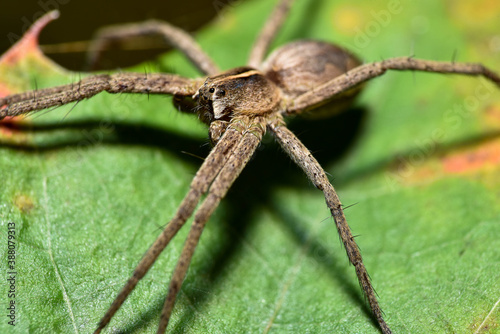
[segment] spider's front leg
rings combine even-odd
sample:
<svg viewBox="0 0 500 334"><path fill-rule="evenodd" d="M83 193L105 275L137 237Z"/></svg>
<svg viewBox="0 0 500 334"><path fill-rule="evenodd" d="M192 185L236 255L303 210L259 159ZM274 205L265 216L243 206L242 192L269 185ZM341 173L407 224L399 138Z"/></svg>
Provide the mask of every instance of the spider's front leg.
<svg viewBox="0 0 500 334"><path fill-rule="evenodd" d="M201 196L206 193L206 197L195 215L194 221L169 285L169 290L161 315L158 333L163 333L167 327L177 294L180 289L203 229L209 218L251 157L259 144L266 128L267 118L274 117L278 110L280 93L277 87L258 71L250 68L237 68L207 79L192 98L198 105L200 118L211 125L211 139L218 142L194 178L189 191L173 219L154 243L148 250L130 278L102 319L96 331L97 334L104 328L139 281L144 276L173 237L192 214ZM221 131L223 136L218 140Z"/></svg>
<svg viewBox="0 0 500 334"><path fill-rule="evenodd" d="M265 129L262 120L251 120L247 117L233 119L223 135L197 172L191 184L190 189L179 207L175 216L168 224L161 234L149 248L127 282L113 302L99 323L95 333L99 333L109 322L138 283L150 269L163 250L193 213L198 202L203 194L208 193L197 213L169 286L169 290L161 316L158 332L164 332L169 320L177 294L181 286L196 246L202 231L208 219L248 161L259 144Z"/></svg>
<svg viewBox="0 0 500 334"><path fill-rule="evenodd" d="M31 112L59 106L74 102L78 102L85 99L90 98L104 91L112 94L123 93L156 94L168 94L176 96L190 96L194 94L202 81L194 79L190 79L170 74L151 74L129 73L120 73L108 75L95 75L87 77L76 83L10 95L0 99L0 120L8 116L17 116L27 114Z"/></svg>
<svg viewBox="0 0 500 334"><path fill-rule="evenodd" d="M221 200L226 194L230 187L239 175L250 159L260 143L265 130L265 124L262 119L255 119L243 129L244 133L243 137L226 163L212 183L205 199L196 213L195 217L169 285L168 294L161 314L158 333L162 333L166 330L175 301L189 266L196 247L206 223L214 211L218 206Z"/></svg>

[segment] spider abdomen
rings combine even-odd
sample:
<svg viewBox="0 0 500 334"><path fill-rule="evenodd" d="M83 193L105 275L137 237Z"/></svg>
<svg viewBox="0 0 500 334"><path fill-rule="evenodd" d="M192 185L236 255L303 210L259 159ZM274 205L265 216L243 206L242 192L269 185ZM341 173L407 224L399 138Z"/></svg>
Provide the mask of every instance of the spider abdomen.
<svg viewBox="0 0 500 334"><path fill-rule="evenodd" d="M335 45L329 43L311 40L300 40L285 45L273 51L262 65L262 72L281 89L285 98L291 100L318 87L360 65L361 61L349 52ZM343 110L351 103L354 97L359 91L360 86L330 100L325 101L325 105L307 113L306 115L312 117L325 117Z"/></svg>

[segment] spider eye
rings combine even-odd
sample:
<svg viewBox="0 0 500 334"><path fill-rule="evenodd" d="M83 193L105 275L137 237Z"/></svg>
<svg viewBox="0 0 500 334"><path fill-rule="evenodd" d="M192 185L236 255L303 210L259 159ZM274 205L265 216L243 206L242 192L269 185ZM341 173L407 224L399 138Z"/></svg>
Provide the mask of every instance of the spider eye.
<svg viewBox="0 0 500 334"><path fill-rule="evenodd" d="M215 92L215 88L210 88L209 91L209 93L214 93Z"/></svg>
<svg viewBox="0 0 500 334"><path fill-rule="evenodd" d="M226 94L225 90L219 90L219 94L220 96L224 96Z"/></svg>

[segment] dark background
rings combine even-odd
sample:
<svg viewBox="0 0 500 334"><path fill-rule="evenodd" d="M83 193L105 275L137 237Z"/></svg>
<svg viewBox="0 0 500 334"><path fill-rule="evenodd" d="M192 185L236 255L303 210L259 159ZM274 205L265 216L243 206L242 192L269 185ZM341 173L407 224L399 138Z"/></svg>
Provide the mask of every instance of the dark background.
<svg viewBox="0 0 500 334"><path fill-rule="evenodd" d="M5 52L12 44L13 36L21 36L31 23L43 13L56 8L60 10L61 14L60 18L48 25L41 35L40 41L41 45L49 45L80 41L89 41L98 28L106 25L142 21L153 18L167 21L192 33L215 18L223 7L236 4L239 0L140 0L113 0L109 1L95 0L2 0L0 26L0 53ZM160 39L151 41L151 46L146 50L121 51L117 50L107 52L101 63L99 69L115 68L129 66L151 58L168 48ZM80 51L76 52L56 52L45 49L47 55L66 68L78 71L88 69L85 60L85 52ZM82 43L77 48L82 50Z"/></svg>

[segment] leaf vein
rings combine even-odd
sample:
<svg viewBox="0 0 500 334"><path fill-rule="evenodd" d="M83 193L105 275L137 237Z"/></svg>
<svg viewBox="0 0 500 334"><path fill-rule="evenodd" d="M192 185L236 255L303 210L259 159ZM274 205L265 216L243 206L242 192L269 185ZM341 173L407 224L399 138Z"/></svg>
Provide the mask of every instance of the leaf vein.
<svg viewBox="0 0 500 334"><path fill-rule="evenodd" d="M43 188L44 204L45 218L47 225L47 240L48 244L47 251L56 276L59 283L61 287L63 298L68 308L69 313L74 330L75 333L78 333L78 330L76 326L76 323L70 300L65 287L63 281L56 264L54 258L52 250L51 235L51 226L49 217L48 212L48 204L47 181L47 177L43 177Z"/></svg>

